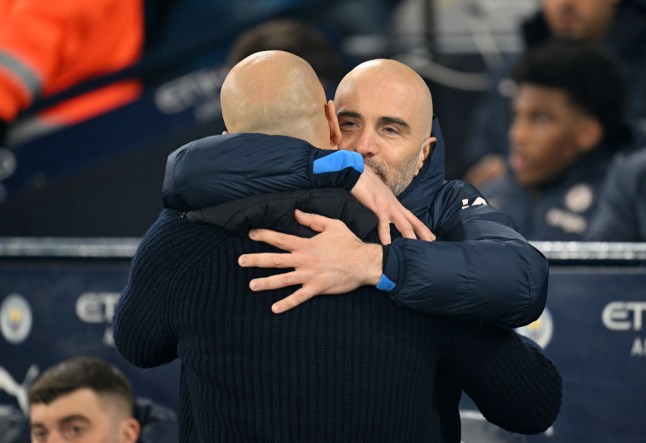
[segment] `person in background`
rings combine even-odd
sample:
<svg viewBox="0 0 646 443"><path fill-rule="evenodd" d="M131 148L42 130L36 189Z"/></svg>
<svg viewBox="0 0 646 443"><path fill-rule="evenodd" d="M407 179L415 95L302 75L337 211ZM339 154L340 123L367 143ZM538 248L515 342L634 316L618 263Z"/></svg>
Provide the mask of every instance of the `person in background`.
<svg viewBox="0 0 646 443"><path fill-rule="evenodd" d="M89 356L78 356L63 361L49 368L38 377L28 391L31 434L32 443L62 442L115 443L169 443L177 441L177 421L175 413L168 409L147 399L134 397L131 385L126 376L115 366L101 358Z"/></svg>
<svg viewBox="0 0 646 443"><path fill-rule="evenodd" d="M20 113L37 101L57 94L86 80L118 71L138 61L143 51L144 39L144 5L142 0L99 0L91 2L64 0L53 2L33 0L0 0L0 146L5 138L5 133L11 127L11 142L19 142L27 138L80 122L135 100L140 95L141 87L138 81L130 80L114 83L68 99L18 123L16 119Z"/></svg>
<svg viewBox="0 0 646 443"><path fill-rule="evenodd" d="M342 54L337 51L324 33L308 23L294 18L282 18L268 21L242 32L236 39L228 55L229 66L234 66L248 56L260 51L273 50L282 50L296 55L307 61L312 67L321 81L325 90L333 92L341 77L345 74Z"/></svg>
<svg viewBox="0 0 646 443"><path fill-rule="evenodd" d="M291 286L261 295L251 292L248 281L268 274L262 269L236 266L235 259L242 253L272 253L277 249L232 233L267 227L292 235L297 225L324 242L317 233L323 224L327 231L344 231L351 220L358 220L357 235L372 242L359 247L371 250L377 237L375 218L343 189L312 189L235 199L214 209L222 222L212 225L191 221L190 216L166 208L142 240L114 316L115 346L126 359L144 368L179 359L182 363L180 419L180 441L279 441L283 442L376 441L459 441L460 427L457 407L462 387L474 400L489 420L514 432L533 433L543 431L558 415L562 388L559 372L537 346L510 331L474 322L438 318L394 304L369 283L348 295L318 298L278 317L269 308L294 290ZM285 172L291 172L291 148L308 156L310 144L321 147L313 175L343 175L351 188L365 178L360 155L350 151L330 150L339 142L339 128L333 103L326 103L324 91L313 69L302 59L279 50L253 54L234 67L224 81L221 98L224 119L230 134L199 139L173 155L212 154L225 148L227 155L249 159L258 146L270 151L283 150ZM247 174L245 184L253 187L263 182L262 174ZM321 209L326 209L326 216L307 213ZM360 262L365 267L373 269L377 263ZM363 220L362 212L372 216L373 222ZM167 178L179 172L170 166ZM437 370L445 364L451 371Z"/></svg>
<svg viewBox="0 0 646 443"><path fill-rule="evenodd" d="M622 69L631 92L627 109L629 122L643 136L646 132L646 38L646 6L639 0L542 0L540 10L523 24L521 31L526 51L537 47L553 39L568 39L585 41L597 46L604 52L615 59ZM465 170L464 179L477 187L487 182L499 177L504 173L506 157L509 151L508 130L511 123L510 102L516 90L511 74L518 57L514 55L509 57L496 73L492 74L491 88L474 109L467 138L460 151Z"/></svg>
<svg viewBox="0 0 646 443"><path fill-rule="evenodd" d="M33 443L68 441L81 442L132 443L137 442L141 431L140 424L134 417L134 404L132 391L129 381L118 369L98 358L86 357L77 357L62 362L48 369L33 384L29 391L31 434Z"/></svg>
<svg viewBox="0 0 646 443"><path fill-rule="evenodd" d="M598 202L598 208L591 221L589 230L585 240L592 241L625 242L646 242L646 148L624 156L619 156L608 172L606 180Z"/></svg>
<svg viewBox="0 0 646 443"><path fill-rule="evenodd" d="M626 90L621 73L617 65L594 47L584 42L564 41L554 41L527 52L520 59L513 76L518 85L518 92L513 101L513 119L509 134L511 146L508 173L499 180L482 187L482 191L491 204L510 215L519 231L529 240L559 241L582 240L587 232L591 217L597 206L599 190L615 153L628 148L632 143L631 131L625 121Z"/></svg>

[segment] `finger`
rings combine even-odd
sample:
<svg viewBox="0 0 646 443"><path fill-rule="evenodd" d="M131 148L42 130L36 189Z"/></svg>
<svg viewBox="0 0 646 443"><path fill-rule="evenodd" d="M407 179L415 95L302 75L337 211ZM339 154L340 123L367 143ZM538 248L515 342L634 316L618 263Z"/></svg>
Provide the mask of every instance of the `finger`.
<svg viewBox="0 0 646 443"><path fill-rule="evenodd" d="M391 243L390 224L389 220L381 220L380 218L378 226L378 232L379 238L382 244L387 245Z"/></svg>
<svg viewBox="0 0 646 443"><path fill-rule="evenodd" d="M262 278L252 279L249 284L250 289L255 292L279 289L303 283L299 279L299 274L295 271Z"/></svg>
<svg viewBox="0 0 646 443"><path fill-rule="evenodd" d="M293 268L295 264L291 254L277 253L257 253L253 254L245 254L240 256L237 263L242 267L278 268Z"/></svg>
<svg viewBox="0 0 646 443"><path fill-rule="evenodd" d="M299 237L278 232L266 229L254 229L249 232L249 237L253 240L263 242L283 250L290 252L297 248L302 239Z"/></svg>
<svg viewBox="0 0 646 443"><path fill-rule="evenodd" d="M415 231L412 225L406 217L405 215L401 214L397 214L397 216L393 217L392 223L394 224L397 231L405 238L413 239L417 239Z"/></svg>
<svg viewBox="0 0 646 443"><path fill-rule="evenodd" d="M434 241L436 238L432 231L427 226L411 213L408 220L411 224L414 231L419 239L426 241Z"/></svg>
<svg viewBox="0 0 646 443"><path fill-rule="evenodd" d="M314 297L314 295L309 293L303 287L289 296L277 302L272 305L272 312L279 314L285 312L298 306Z"/></svg>
<svg viewBox="0 0 646 443"><path fill-rule="evenodd" d="M319 233L324 231L329 228L331 224L335 222L335 220L318 214L307 213L297 209L295 211L295 217L299 224L308 227L314 231Z"/></svg>
<svg viewBox="0 0 646 443"><path fill-rule="evenodd" d="M421 224L413 228L414 229L418 238L425 241L431 242L436 240L436 236L434 234L428 227L423 224Z"/></svg>

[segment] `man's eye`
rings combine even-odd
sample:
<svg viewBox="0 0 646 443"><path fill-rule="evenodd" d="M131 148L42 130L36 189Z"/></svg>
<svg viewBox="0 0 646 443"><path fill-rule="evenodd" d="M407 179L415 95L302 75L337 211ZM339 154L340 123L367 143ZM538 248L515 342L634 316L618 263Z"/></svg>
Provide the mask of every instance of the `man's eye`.
<svg viewBox="0 0 646 443"><path fill-rule="evenodd" d="M390 135L398 135L399 133L399 132L396 128L390 127L385 127L383 131Z"/></svg>
<svg viewBox="0 0 646 443"><path fill-rule="evenodd" d="M343 121L345 122L340 122L340 127L345 128L351 128L356 126L356 123L352 121Z"/></svg>
<svg viewBox="0 0 646 443"><path fill-rule="evenodd" d="M38 441L44 441L45 437L47 436L47 432L44 430L41 429L37 430L32 430L31 435L32 435L32 439L37 442Z"/></svg>
<svg viewBox="0 0 646 443"><path fill-rule="evenodd" d="M546 116L548 115L540 114L538 114L533 116L533 120L535 124L542 125L548 124L550 121L550 117Z"/></svg>
<svg viewBox="0 0 646 443"><path fill-rule="evenodd" d="M84 426L74 425L70 425L72 426L68 426L63 430L63 434L67 437L65 438L77 438L81 436L86 432L87 428Z"/></svg>

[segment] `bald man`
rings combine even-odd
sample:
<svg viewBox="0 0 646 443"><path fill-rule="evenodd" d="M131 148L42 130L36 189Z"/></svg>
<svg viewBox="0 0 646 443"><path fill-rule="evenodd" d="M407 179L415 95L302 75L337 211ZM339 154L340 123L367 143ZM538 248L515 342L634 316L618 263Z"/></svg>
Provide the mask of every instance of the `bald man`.
<svg viewBox="0 0 646 443"><path fill-rule="evenodd" d="M289 234L298 228L292 217L295 208L311 211L328 210L327 216L355 224L357 242L369 249L377 243L376 218L363 217L367 210L354 204L346 190L318 189L243 198L216 206L210 215L217 215L216 226L191 221L181 213L166 208L143 239L132 262L130 276L114 315L114 340L119 353L137 366L150 367L180 359L182 367L180 386L180 442L245 441L310 442L373 441L436 441L457 442L460 438L458 406L461 386L491 421L514 432L541 432L553 422L560 408L561 376L539 347L510 331L457 320L450 321L398 306L368 284L340 297L320 297L282 315L274 315L269 308L292 293L293 287L257 294L250 290L247 282L270 275L264 269L239 267L234 260L243 253L278 253L278 249L230 232L272 225ZM229 130L250 130L256 117L281 112L264 100L289 102L292 97L319 97L322 91L313 71L292 55L272 52L253 55L231 71L223 86L223 103ZM305 138L322 147L334 145L335 114L328 111L333 106L320 101L319 112L286 113L303 138L255 133L211 137L196 141L173 154L175 158L196 155L209 170L209 157L227 147L227 155L244 156L256 149L305 152L314 149ZM305 167L308 157L315 164L310 172L313 180L358 181L360 155L351 151L320 150L301 159ZM246 174L244 184L253 187L264 183L261 174ZM231 103L245 104L257 109L227 111ZM267 83L264 73L279 73L280 83ZM247 77L266 86L239 87ZM285 174L292 173L293 158L284 157ZM347 229L343 221L330 221L339 230ZM450 367L451 378L438 371L438 367ZM182 173L177 168L166 172L172 177ZM244 91L258 99L245 99Z"/></svg>
<svg viewBox="0 0 646 443"><path fill-rule="evenodd" d="M474 187L457 180L444 182L444 146L439 126L433 118L432 96L424 80L410 68L396 61L383 59L365 62L353 69L339 84L334 101L341 133L338 156L344 152L361 154L366 167L363 172L374 170L405 207L426 224L442 242L431 243L399 237L387 246L361 243L349 230L329 219L307 214L297 214L297 220L322 234L312 239L289 237L265 230L253 231L254 239L267 242L292 254L243 255L238 262L244 267L292 268L293 271L251 281L252 290L260 291L301 284L290 296L271 307L275 313L285 312L317 295L345 293L363 285L372 285L385 292L395 303L430 313L487 322L506 327L518 327L534 321L544 309L547 293L548 263L544 256L515 231L509 218L490 206ZM326 153L315 149L290 146L279 149L266 149L272 138L259 136L241 154L234 140L222 142L216 151L205 145L203 151L181 149L169 159L167 172L176 171L173 176L166 175L164 194L166 205L180 210L195 209L259 193L336 186L350 188L341 170L324 169L325 183L316 176L318 156ZM253 175L253 183L240 180Z"/></svg>

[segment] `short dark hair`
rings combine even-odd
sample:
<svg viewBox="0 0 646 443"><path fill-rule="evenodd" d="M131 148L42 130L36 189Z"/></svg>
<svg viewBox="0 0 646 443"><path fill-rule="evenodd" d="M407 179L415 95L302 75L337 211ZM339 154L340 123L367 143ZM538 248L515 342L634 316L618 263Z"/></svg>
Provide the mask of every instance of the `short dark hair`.
<svg viewBox="0 0 646 443"><path fill-rule="evenodd" d="M125 404L129 405L129 415L133 415L134 407L134 402L131 384L125 376L118 368L98 357L80 356L63 361L48 369L36 380L29 390L29 398L30 404L49 404L61 396L71 393L79 389L88 388L99 394L110 395L123 399Z"/></svg>
<svg viewBox="0 0 646 443"><path fill-rule="evenodd" d="M271 20L255 26L245 31L238 36L229 53L228 61L233 66L248 56L257 52L269 50L280 50L292 53L302 58L308 62L322 81L336 82L343 74L343 61L340 53L336 50L323 32L305 22L291 18Z"/></svg>
<svg viewBox="0 0 646 443"><path fill-rule="evenodd" d="M513 78L518 85L529 84L558 89L565 92L573 105L585 113L597 119L604 129L604 142L608 143L611 149L617 148L619 144L629 140L630 132L626 117L627 105L627 87L619 63L590 43L576 40L559 40L555 39L538 47L529 50L520 57L513 72Z"/></svg>

